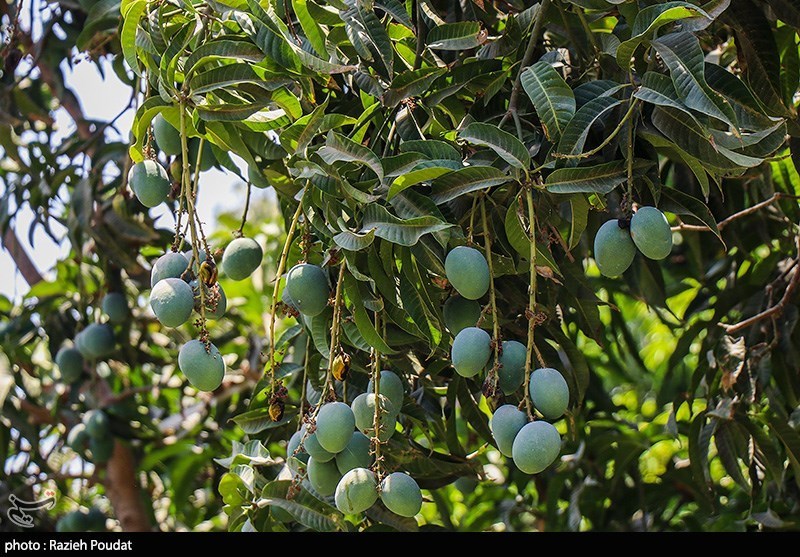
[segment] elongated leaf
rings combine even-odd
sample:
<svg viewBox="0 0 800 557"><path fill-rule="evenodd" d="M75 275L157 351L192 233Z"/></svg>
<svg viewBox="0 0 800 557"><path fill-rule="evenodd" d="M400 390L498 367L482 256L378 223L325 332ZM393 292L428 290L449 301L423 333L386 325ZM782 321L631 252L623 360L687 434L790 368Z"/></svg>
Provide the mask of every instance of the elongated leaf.
<svg viewBox="0 0 800 557"><path fill-rule="evenodd" d="M364 8L359 3L349 9L341 13L341 17L345 24L347 34L356 49L365 60L373 61L380 72L388 79L393 79L393 68L394 54L391 41L385 28L372 10Z"/></svg>
<svg viewBox="0 0 800 557"><path fill-rule="evenodd" d="M669 71L678 96L687 107L726 123L733 129L737 129L736 117L732 109L726 100L708 86L705 76L705 61L702 49L696 36L687 32L669 34L653 42L654 46L663 60Z"/></svg>
<svg viewBox="0 0 800 557"><path fill-rule="evenodd" d="M397 0L376 0L374 5L378 8L389 14L395 21L412 30L413 26L405 6Z"/></svg>
<svg viewBox="0 0 800 557"><path fill-rule="evenodd" d="M441 204L471 192L502 184L509 181L509 177L497 168L482 166L471 166L442 176L433 181L431 198L436 204Z"/></svg>
<svg viewBox="0 0 800 557"><path fill-rule="evenodd" d="M590 101L580 108L566 126L558 146L558 152L562 154L575 155L582 152L589 133L594 125L623 102L608 96L601 96Z"/></svg>
<svg viewBox="0 0 800 557"><path fill-rule="evenodd" d="M747 492L751 491L751 487L743 475L740 464L735 441L732 437L736 434L732 427L735 427L735 423L721 423L716 430L714 437L718 455L728 475Z"/></svg>
<svg viewBox="0 0 800 557"><path fill-rule="evenodd" d="M408 188L421 183L430 181L443 175L453 172L451 168L434 166L423 168L399 175L392 183L387 194L387 200L390 200Z"/></svg>
<svg viewBox="0 0 800 557"><path fill-rule="evenodd" d="M263 81L256 73L249 64L243 63L234 63L214 68L204 72L195 74L190 80L189 84L193 94L200 95L218 89L223 88L242 83L252 83L262 86L267 90L272 90L286 83L286 79L280 78L271 83Z"/></svg>
<svg viewBox="0 0 800 557"><path fill-rule="evenodd" d="M684 19L698 17L710 22L712 20L705 11L694 5L687 2L679 2L666 2L647 7L638 12L633 25L631 38L621 43L617 49L616 57L619 65L626 70L630 67L634 51L639 44L650 39L659 28L670 23Z"/></svg>
<svg viewBox="0 0 800 557"><path fill-rule="evenodd" d="M374 203L367 206L364 211L362 229L363 233L374 229L375 236L396 244L407 246L415 245L422 235L446 229L454 225L431 216L420 217L411 219L401 219L391 214L381 205Z"/></svg>
<svg viewBox="0 0 800 557"><path fill-rule="evenodd" d="M390 88L383 94L382 101L385 106L394 107L403 100L412 97L422 96L429 88L434 81L446 73L447 69L432 67L400 73L393 81Z"/></svg>
<svg viewBox="0 0 800 557"><path fill-rule="evenodd" d="M708 227L710 231L714 233L725 248L725 244L717 226L716 221L708 208L703 202L676 189L670 188L662 188L662 209L680 215L689 215L695 217Z"/></svg>
<svg viewBox="0 0 800 557"><path fill-rule="evenodd" d="M486 146L490 148L509 164L517 168L526 169L530 168L530 155L522 142L514 136L490 124L473 122L459 132L459 138L476 145Z"/></svg>
<svg viewBox="0 0 800 557"><path fill-rule="evenodd" d="M326 532L346 529L344 518L335 508L319 500L304 489L299 491L292 491L292 496L289 495L292 484L292 480L278 480L267 483L261 494L261 498L256 502L260 506L276 506L287 512L299 523L314 530Z"/></svg>
<svg viewBox="0 0 800 557"><path fill-rule="evenodd" d="M357 233L346 230L341 232L333 237L334 242L343 249L350 251L360 251L369 247L373 242L375 237L374 230L370 230L365 233Z"/></svg>
<svg viewBox="0 0 800 557"><path fill-rule="evenodd" d="M426 39L428 48L442 50L452 50L457 51L475 48L481 45L486 39L488 33L482 29L480 23L475 21L450 23L437 26L429 31Z"/></svg>
<svg viewBox="0 0 800 557"><path fill-rule="evenodd" d="M548 191L555 193L597 193L603 195L608 193L627 179L627 163L623 159L588 167L565 168L556 170L548 176L545 183ZM652 162L641 159L636 159L633 166L635 171L640 171L652 165Z"/></svg>
<svg viewBox="0 0 800 557"><path fill-rule="evenodd" d="M651 71L645 73L642 78L641 87L634 93L634 97L638 98L648 103L660 106L666 106L678 109L690 114L688 108L683 103L678 96L672 81L668 76Z"/></svg>
<svg viewBox="0 0 800 557"><path fill-rule="evenodd" d="M384 340L380 333L376 329L373 320L369 317L363 301L368 293L362 289L360 285L353 277L345 274L345 286L348 298L353 302L351 309L356 326L359 332L369 345L377 349L381 354L394 354L395 352Z"/></svg>
<svg viewBox="0 0 800 557"><path fill-rule="evenodd" d="M787 423L785 419L776 415L772 415L768 417L768 422L770 429L782 443L794 471L795 483L800 485L800 434L796 431Z"/></svg>
<svg viewBox="0 0 800 557"><path fill-rule="evenodd" d="M188 77L203 64L212 60L229 59L234 59L253 62L260 62L264 57L263 52L250 42L225 39L223 40L211 41L198 46L186 60L184 64L184 72Z"/></svg>
<svg viewBox="0 0 800 557"><path fill-rule="evenodd" d="M546 136L553 144L558 143L564 130L576 111L576 102L572 90L557 71L550 64L540 61L523 71L521 81L524 89L531 100L542 124Z"/></svg>
<svg viewBox="0 0 800 557"><path fill-rule="evenodd" d="M305 34L309 42L314 49L317 55L325 59L328 55L325 46L325 37L321 28L308 11L307 0L292 0L292 7Z"/></svg>
<svg viewBox="0 0 800 557"><path fill-rule="evenodd" d="M585 195L575 195L570 198L571 215L570 224L570 233L568 243L569 249L573 249L579 243L582 233L586 229L588 217L589 203Z"/></svg>
<svg viewBox="0 0 800 557"><path fill-rule="evenodd" d="M124 58L126 62L136 75L141 75L138 61L136 57L136 36L139 22L147 7L147 0L135 0L125 7L122 13L123 19L123 24L120 33L120 45L122 49Z"/></svg>
<svg viewBox="0 0 800 557"><path fill-rule="evenodd" d="M448 143L442 141L432 140L413 140L401 142L400 150L404 153L419 153L431 160L442 159L451 160L460 162L462 158L458 150Z"/></svg>
<svg viewBox="0 0 800 557"><path fill-rule="evenodd" d="M330 131L327 137L326 145L316 152L326 163L330 164L341 161L360 163L368 167L377 175L379 180L382 181L384 177L383 167L380 158L371 150L363 146L340 134Z"/></svg>

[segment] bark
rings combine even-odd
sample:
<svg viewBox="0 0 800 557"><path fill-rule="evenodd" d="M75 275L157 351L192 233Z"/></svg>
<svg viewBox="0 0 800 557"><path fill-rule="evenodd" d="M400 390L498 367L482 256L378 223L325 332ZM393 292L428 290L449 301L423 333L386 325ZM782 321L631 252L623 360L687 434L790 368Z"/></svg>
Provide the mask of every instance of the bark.
<svg viewBox="0 0 800 557"><path fill-rule="evenodd" d="M151 526L140 495L140 487L136 475L136 468L133 454L128 446L120 441L116 441L113 454L106 467L106 477L104 483L108 497L114 509L115 514L120 523L122 530L128 532L136 532L151 531Z"/></svg>
<svg viewBox="0 0 800 557"><path fill-rule="evenodd" d="M42 276L19 241L13 229L9 226L2 238L2 244L8 251L26 282L30 287L44 280Z"/></svg>

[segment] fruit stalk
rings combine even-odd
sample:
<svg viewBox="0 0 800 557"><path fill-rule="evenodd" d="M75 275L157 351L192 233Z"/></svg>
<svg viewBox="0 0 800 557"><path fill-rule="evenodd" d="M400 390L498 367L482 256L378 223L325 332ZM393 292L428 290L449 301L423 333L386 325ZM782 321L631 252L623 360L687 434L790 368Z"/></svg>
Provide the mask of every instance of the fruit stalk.
<svg viewBox="0 0 800 557"><path fill-rule="evenodd" d="M375 403L373 426L374 431L372 439L373 449L375 456L375 473L378 480L378 486L380 489L380 483L383 477L382 470L381 442L379 434L380 430L381 406L380 401L380 381L381 371L379 350L374 346L372 349L373 366L372 373L372 379L374 387ZM377 310L375 313L375 327L376 331L380 331L380 314Z"/></svg>
<svg viewBox="0 0 800 557"><path fill-rule="evenodd" d="M288 230L286 239L278 262L273 289L272 302L270 313L269 338L270 338L270 356L267 363L270 377L271 393L273 395L275 390L274 379L275 357L276 346L275 339L275 330L276 310L279 299L278 293L280 282L280 278L285 271L286 263L296 227L302 212L303 203L306 192L308 188L308 183L304 189L295 212L293 216Z"/></svg>
<svg viewBox="0 0 800 557"><path fill-rule="evenodd" d="M335 390L333 384L333 368L336 352L339 347L339 334L341 314L341 305L344 279L344 275L346 268L346 259L342 257L339 270L333 306L333 318L331 330L331 340L330 344L328 368L325 383L321 395L319 407L321 407L326 392L333 392L335 397Z"/></svg>
<svg viewBox="0 0 800 557"><path fill-rule="evenodd" d="M487 380L491 394L494 395L497 384L497 376L499 365L500 349L501 349L495 292L491 244L485 206L485 199L482 198L480 204L481 220L483 231L485 254L489 269L489 298L492 317L493 343L494 360L493 365L488 375Z"/></svg>
<svg viewBox="0 0 800 557"><path fill-rule="evenodd" d="M536 285L537 281L536 260L537 251L536 248L536 236L535 232L536 222L535 210L533 199L532 189L530 186L525 189L528 212L530 232L530 274L528 320L527 350L525 364L524 386L523 390L526 408L529 419L533 419L532 405L530 399L529 386L532 363L534 344L534 335L536 323Z"/></svg>
<svg viewBox="0 0 800 557"><path fill-rule="evenodd" d="M199 267L201 262L199 255L200 252L194 203L194 197L195 189L190 182L190 168L189 164L185 109L183 103L180 104L180 128L182 167L181 178L181 194L185 200L188 213L189 224L193 257ZM201 336L205 329L205 313L206 309L205 304L205 289L202 285L198 288L200 299L200 320ZM198 150L198 158L202 153L202 141ZM178 210L181 211L180 200Z"/></svg>

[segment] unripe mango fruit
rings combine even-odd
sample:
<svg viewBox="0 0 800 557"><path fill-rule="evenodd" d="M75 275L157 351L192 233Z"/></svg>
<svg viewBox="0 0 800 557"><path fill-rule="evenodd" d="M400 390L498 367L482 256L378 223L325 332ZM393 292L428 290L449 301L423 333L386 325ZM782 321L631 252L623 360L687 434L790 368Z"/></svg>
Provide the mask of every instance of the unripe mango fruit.
<svg viewBox="0 0 800 557"><path fill-rule="evenodd" d="M351 439L355 426L355 420L353 412L347 404L340 402L331 402L322 406L317 416L316 427L316 432L317 439L322 447L326 450L334 454L343 450Z"/></svg>
<svg viewBox="0 0 800 557"><path fill-rule="evenodd" d="M339 511L345 514L354 514L362 512L368 509L376 502L378 497L377 488L377 480L373 472L365 468L356 468L346 473L339 482L335 491L335 503Z"/></svg>
<svg viewBox="0 0 800 557"><path fill-rule="evenodd" d="M125 296L118 292L110 292L103 298L102 305L102 310L109 318L109 322L115 324L124 323L129 317L129 310Z"/></svg>
<svg viewBox="0 0 800 557"><path fill-rule="evenodd" d="M396 425L396 417L389 412L390 404L388 398L381 394L377 399L374 393L369 392L358 395L352 402L352 409L355 419L355 424L359 431L369 437L374 436L374 419L376 400L380 401L382 412L380 419L380 431L378 437L383 442L387 441L393 435Z"/></svg>
<svg viewBox="0 0 800 557"><path fill-rule="evenodd" d="M508 457L512 457L512 449L514 441L518 433L528 422L527 415L515 406L508 404L498 407L492 417L490 425L491 430L499 451L504 455Z"/></svg>
<svg viewBox="0 0 800 557"><path fill-rule="evenodd" d="M453 366L458 374L464 377L473 377L482 371L487 364L491 355L491 338L487 332L477 327L467 327L457 334L452 345L451 356Z"/></svg>
<svg viewBox="0 0 800 557"><path fill-rule="evenodd" d="M286 290L295 307L304 315L315 316L323 312L327 305L330 292L326 273L319 266L304 263L296 265L287 273Z"/></svg>
<svg viewBox="0 0 800 557"><path fill-rule="evenodd" d="M133 165L129 173L128 181L138 200L146 207L154 207L162 203L166 200L171 189L171 183L166 171L158 162L151 160L146 160Z"/></svg>
<svg viewBox="0 0 800 557"><path fill-rule="evenodd" d="M514 392L521 386L524 381L527 352L526 346L518 341L502 341L502 352L499 360L501 365L498 371L499 386L503 393L508 395Z"/></svg>
<svg viewBox="0 0 800 557"><path fill-rule="evenodd" d="M86 427L84 423L79 423L70 429L67 439L67 445L79 454L87 449L90 437L86 430Z"/></svg>
<svg viewBox="0 0 800 557"><path fill-rule="evenodd" d="M303 429L297 431L292 435L287 444L287 450L286 461L289 468L297 474L298 470L292 459L296 459L305 464L307 464L309 457L308 453L302 448L300 448L304 431Z"/></svg>
<svg viewBox="0 0 800 557"><path fill-rule="evenodd" d="M263 257L263 251L260 245L254 239L241 237L233 240L226 248L223 254L222 261L222 271L230 278L237 281L245 279L253 273L261 264Z"/></svg>
<svg viewBox="0 0 800 557"><path fill-rule="evenodd" d="M200 159L200 163L199 167L201 172L207 171L215 165L217 161L210 144L207 140L203 146L203 150ZM188 145L189 162L192 167L197 163L197 156L200 143L200 138L191 138Z"/></svg>
<svg viewBox="0 0 800 557"><path fill-rule="evenodd" d="M552 424L541 420L529 423L520 430L513 442L512 453L514 463L521 471L527 474L536 474L547 468L559 455L561 448L561 439L559 433Z"/></svg>
<svg viewBox="0 0 800 557"><path fill-rule="evenodd" d="M181 139L180 132L159 113L153 120L153 133L157 146L161 152L168 156L176 156L182 153Z"/></svg>
<svg viewBox="0 0 800 557"><path fill-rule="evenodd" d="M308 454L319 462L328 462L334 459L335 454L324 449L319 443L316 432L307 435L303 443L303 447Z"/></svg>
<svg viewBox="0 0 800 557"><path fill-rule="evenodd" d="M395 472L385 477L381 483L381 489L380 498L389 510L398 515L405 517L413 517L421 510L422 502L423 501L421 491L417 483L411 476L399 472Z"/></svg>
<svg viewBox="0 0 800 557"><path fill-rule="evenodd" d="M180 278L187 269L189 263L182 253L175 252L168 252L157 259L153 265L151 271L151 288L155 286L161 280L169 278Z"/></svg>
<svg viewBox="0 0 800 557"><path fill-rule="evenodd" d="M608 277L617 277L630 267L636 252L636 247L627 228L621 228L617 219L606 221L599 229L594 239L594 258L601 273Z"/></svg>
<svg viewBox="0 0 800 557"><path fill-rule="evenodd" d="M62 381L66 383L72 383L79 379L83 372L83 366L84 360L82 355L76 348L64 346L58 350L55 358L55 362L59 369Z"/></svg>
<svg viewBox="0 0 800 557"><path fill-rule="evenodd" d="M74 340L76 348L85 359L93 359L102 358L113 352L115 346L113 333L109 325L93 323L77 334Z"/></svg>
<svg viewBox="0 0 800 557"><path fill-rule="evenodd" d="M370 453L371 447L370 439L365 435L359 431L355 431L347 445L335 458L336 464L340 474L344 474L355 468L369 468L372 463L372 457Z"/></svg>
<svg viewBox="0 0 800 557"><path fill-rule="evenodd" d="M481 307L479 303L473 300L469 300L459 296L452 296L445 301L443 308L443 313L445 324L448 329L453 335L457 335L460 331L467 327L471 327L475 326L481 314Z"/></svg>
<svg viewBox="0 0 800 557"><path fill-rule="evenodd" d="M320 462L311 457L308 462L307 469L308 479L312 486L320 495L327 496L333 495L342 476L337 467L337 463L333 461L325 462Z"/></svg>
<svg viewBox="0 0 800 557"><path fill-rule="evenodd" d="M638 209L631 219L630 228L630 234L635 245L643 255L651 259L658 260L664 259L670 254L673 245L672 234L669 224L664 214L655 207L646 206Z"/></svg>
<svg viewBox="0 0 800 557"><path fill-rule="evenodd" d="M215 283L212 287L203 286L205 299L206 309L205 316L209 319L220 320L224 315L227 308L227 299L224 291L219 283ZM194 308L196 312L200 313L200 292L196 278L189 283L193 293L194 299ZM218 293L218 298L216 301L216 306L212 312L212 305L210 300L213 293Z"/></svg>
<svg viewBox="0 0 800 557"><path fill-rule="evenodd" d="M490 277L488 264L483 254L476 249L466 246L458 246L449 252L445 261L445 270L448 281L463 297L469 300L476 300L482 297L488 290L490 282Z"/></svg>
<svg viewBox="0 0 800 557"><path fill-rule="evenodd" d="M97 437L91 437L89 441L89 450L91 451L93 463L105 463L110 459L113 453L115 441L111 435L103 438Z"/></svg>
<svg viewBox="0 0 800 557"><path fill-rule="evenodd" d="M186 282L176 278L168 278L160 281L153 287L150 297L150 305L156 317L165 327L177 327L189 320L194 304L194 299L191 287Z"/></svg>
<svg viewBox="0 0 800 557"><path fill-rule="evenodd" d="M387 408L390 414L395 417L399 415L403 405L404 395L404 386L403 382L398 375L391 371L383 369L380 373L379 389L381 394L387 398ZM374 393L374 382L370 380L367 387L367 393Z"/></svg>
<svg viewBox="0 0 800 557"><path fill-rule="evenodd" d="M551 368L541 368L532 372L529 382L529 390L532 402L545 418L552 420L559 418L566 412L569 402L569 389L566 381L560 372Z"/></svg>
<svg viewBox="0 0 800 557"><path fill-rule="evenodd" d="M85 413L82 421L86 428L86 433L92 437L107 437L110 432L110 425L107 415L102 410L96 409L92 409Z"/></svg>
<svg viewBox="0 0 800 557"><path fill-rule="evenodd" d="M179 352L178 359L178 367L196 389L209 392L213 391L221 385L225 371L225 364L219 351L214 344L209 344L208 352L204 343L198 340L194 339L183 345Z"/></svg>

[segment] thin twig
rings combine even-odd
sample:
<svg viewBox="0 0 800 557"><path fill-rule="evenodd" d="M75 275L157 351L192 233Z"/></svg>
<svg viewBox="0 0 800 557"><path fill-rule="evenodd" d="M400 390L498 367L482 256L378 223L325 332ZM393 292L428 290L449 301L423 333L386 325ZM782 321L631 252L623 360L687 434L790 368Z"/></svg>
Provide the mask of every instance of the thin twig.
<svg viewBox="0 0 800 557"><path fill-rule="evenodd" d="M796 199L800 199L800 196L793 195L780 192L776 192L769 198L752 206L731 215L718 223L717 227L720 231L733 221L756 212L761 209L783 198ZM698 231L705 232L710 230L707 226L697 225L693 225L683 223L672 228L673 231Z"/></svg>
<svg viewBox="0 0 800 557"><path fill-rule="evenodd" d="M525 191L527 204L530 233L530 265L529 306L527 312L528 323L527 350L525 364L524 387L524 400L528 417L532 420L533 418L532 406L529 389L529 385L533 356L536 320L536 298L537 282L536 259L537 254L536 245L536 224L535 209L533 201L532 189L529 185Z"/></svg>
<svg viewBox="0 0 800 557"><path fill-rule="evenodd" d="M515 80L510 97L508 109L499 124L501 128L508 119L517 113L517 106L521 88L521 76L524 70L529 66L532 61L535 50L541 35L546 12L550 4L550 0L542 0L542 2L536 16L536 20Z"/></svg>
<svg viewBox="0 0 800 557"><path fill-rule="evenodd" d="M607 136L605 140L596 147L588 151L575 154L552 153L554 158L563 159L581 159L590 157L599 152L609 144L619 133L627 120L631 117L638 103L638 99L631 97L628 110L614 130Z"/></svg>
<svg viewBox="0 0 800 557"><path fill-rule="evenodd" d="M488 374L487 380L489 387L489 392L493 395L497 385L500 353L501 349L499 327L496 302L494 282L491 242L489 232L484 199L482 196L480 205L481 215L481 222L483 230L485 256L487 260L489 271L489 300L492 318L494 363Z"/></svg>

